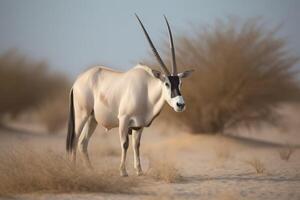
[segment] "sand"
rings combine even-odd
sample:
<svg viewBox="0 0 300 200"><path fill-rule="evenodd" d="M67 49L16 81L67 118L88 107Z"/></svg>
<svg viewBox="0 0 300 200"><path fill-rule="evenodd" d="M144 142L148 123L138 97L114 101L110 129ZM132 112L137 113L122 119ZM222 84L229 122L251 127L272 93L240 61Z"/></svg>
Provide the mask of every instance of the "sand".
<svg viewBox="0 0 300 200"><path fill-rule="evenodd" d="M300 199L300 146L299 137L294 133L279 134L272 129L262 131L256 130L256 134L247 132L247 138L240 137L239 133L245 129L236 130L234 134L230 133L224 136L202 135L194 135L182 132L178 133L171 129L160 128L157 124L153 127L145 130L142 138L141 153L143 170L147 171L150 164L149 155L165 162L174 164L182 177L180 181L173 183L167 183L162 180L155 180L145 175L145 181L128 193L62 193L40 192L29 194L20 194L7 197L0 197L2 199L41 199L45 200L68 199L87 199L91 200L110 199L224 199L262 199L266 200L287 199ZM11 146L21 143L35 149L48 149L64 155L65 133L61 133L50 135L27 124L25 128L21 125L8 129L0 129L0 147ZM99 127L92 138L89 149L94 166L97 167L97 162L105 159L112 163L110 167L118 171L120 150L117 129L107 133ZM294 151L288 161L281 159L279 153L286 145L289 140L293 145ZM130 147L127 162L129 176L134 176L132 151ZM255 167L249 164L255 160L264 168L264 173L257 173Z"/></svg>

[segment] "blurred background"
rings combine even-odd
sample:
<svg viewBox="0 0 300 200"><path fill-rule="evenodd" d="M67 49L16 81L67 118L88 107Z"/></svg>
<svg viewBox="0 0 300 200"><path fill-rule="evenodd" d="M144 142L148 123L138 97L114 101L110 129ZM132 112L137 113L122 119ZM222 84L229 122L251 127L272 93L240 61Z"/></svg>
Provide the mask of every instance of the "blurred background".
<svg viewBox="0 0 300 200"><path fill-rule="evenodd" d="M195 1L87 1L45 1L31 0L25 1L9 0L0 0L0 25L1 29L0 42L0 120L3 127L9 124L34 124L45 129L48 133L56 133L65 128L68 108L68 92L77 75L93 65L104 65L117 70L126 71L141 61L156 68L157 64L133 14L139 14L164 59L170 64L170 55L167 39L166 25L163 19L163 13L167 16L173 29L178 62L180 70L194 68L196 72L191 79L185 81L183 85L183 94L187 100L188 108L186 112L174 115L167 105L161 117L162 121L172 119L177 126L192 133L223 133L237 127L249 127L264 124L285 128L289 126L286 121L297 121L295 116L287 118L286 113L299 108L299 65L298 60L300 53L300 29L298 25L300 4L297 0L279 1L264 0L260 1L242 1L232 0L224 2L207 0Z"/></svg>

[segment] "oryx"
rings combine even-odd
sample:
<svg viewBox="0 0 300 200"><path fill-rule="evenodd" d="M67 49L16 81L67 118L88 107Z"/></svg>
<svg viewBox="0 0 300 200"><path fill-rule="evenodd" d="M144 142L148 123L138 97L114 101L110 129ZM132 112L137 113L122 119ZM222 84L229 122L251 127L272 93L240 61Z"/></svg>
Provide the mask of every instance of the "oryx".
<svg viewBox="0 0 300 200"><path fill-rule="evenodd" d="M138 65L126 72L118 72L105 67L99 66L94 67L88 70L79 76L72 87L70 94L70 107L68 131L66 146L67 152L71 154L74 162L76 158L77 147L82 154L86 164L91 167L87 150L88 142L98 123L108 130L115 127L119 127L119 134L122 152L120 170L121 176L127 176L125 164L126 154L129 143L128 135L132 134L132 141L134 152L134 166L138 175L142 174L139 155L139 151L141 135L144 127L150 126L151 122L157 117L166 101L177 112L182 112L185 108L185 103L180 92L181 79L190 75L192 70L187 71L178 74L176 66L175 53L172 36L169 24L165 16L165 20L167 24L172 55L172 73L169 72L154 46L147 32L138 16L136 16L156 58L160 65L162 72L150 68L144 65Z"/></svg>

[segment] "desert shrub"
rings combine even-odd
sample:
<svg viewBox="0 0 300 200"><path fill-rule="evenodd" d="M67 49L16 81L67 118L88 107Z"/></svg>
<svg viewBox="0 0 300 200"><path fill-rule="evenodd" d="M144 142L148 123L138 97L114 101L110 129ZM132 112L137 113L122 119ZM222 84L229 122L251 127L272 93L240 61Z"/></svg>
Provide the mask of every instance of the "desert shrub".
<svg viewBox="0 0 300 200"><path fill-rule="evenodd" d="M277 36L277 31L266 29L264 25L258 21L252 19L242 23L237 20L219 21L212 26L205 28L200 28L192 27L189 32L180 34L175 39L176 54L179 71L186 69L195 69L195 73L190 77L183 81L183 87L182 92L187 104L187 109L184 113L176 114L170 114L171 110L169 107L164 114L165 118L180 121L193 132L207 132L211 133L222 132L225 128L235 126L244 123L250 125L254 122L274 122L277 118L274 108L284 102L299 102L299 83L297 79L294 67L298 60L298 58L291 55L286 46L286 41ZM170 54L169 45L165 42L161 47L164 57L169 59L166 63L170 64ZM156 61L146 61L150 65Z"/></svg>
<svg viewBox="0 0 300 200"><path fill-rule="evenodd" d="M45 62L34 61L27 58L16 51L10 51L0 56L0 92L1 96L0 101L0 118L6 114L10 114L12 116L16 116L21 112L30 109L39 107L43 102L47 100L47 104L50 99L54 99L65 92L68 93L67 91L69 87L69 81L63 75L56 73L49 73L48 66ZM47 110L50 112L51 108Z"/></svg>

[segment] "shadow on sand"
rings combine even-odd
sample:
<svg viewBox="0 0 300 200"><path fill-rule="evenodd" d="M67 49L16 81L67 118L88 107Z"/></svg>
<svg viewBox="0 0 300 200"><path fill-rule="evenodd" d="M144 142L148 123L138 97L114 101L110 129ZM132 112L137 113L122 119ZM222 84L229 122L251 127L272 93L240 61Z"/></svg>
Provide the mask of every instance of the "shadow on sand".
<svg viewBox="0 0 300 200"><path fill-rule="evenodd" d="M271 147L275 148L282 147L286 147L287 145L288 144L277 143L269 141L261 140L253 138L249 138L240 136L236 136L231 134L225 134L224 136L237 142L241 144L248 145L248 146L263 147ZM300 148L300 144L296 144L298 145L290 145L291 147L296 148Z"/></svg>

